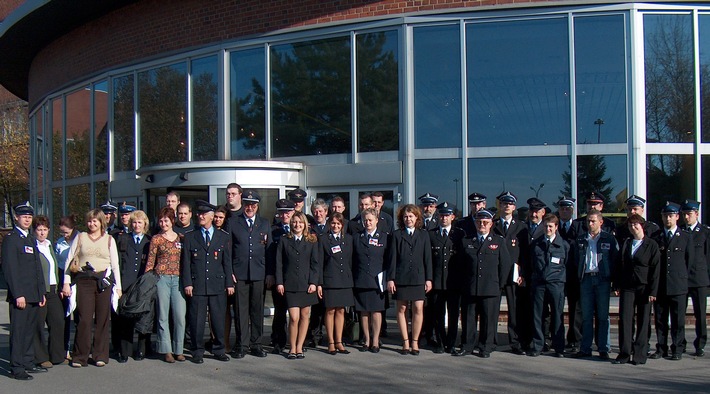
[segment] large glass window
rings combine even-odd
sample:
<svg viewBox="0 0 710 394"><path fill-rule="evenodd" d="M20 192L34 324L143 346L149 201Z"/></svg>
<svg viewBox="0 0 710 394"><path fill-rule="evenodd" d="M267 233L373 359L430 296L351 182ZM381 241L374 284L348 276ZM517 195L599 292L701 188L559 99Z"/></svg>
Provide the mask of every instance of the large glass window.
<svg viewBox="0 0 710 394"><path fill-rule="evenodd" d="M467 45L468 129L468 146L542 145L569 144L571 139L570 130L570 80L569 69L568 26L566 18L469 24L466 33Z"/></svg>
<svg viewBox="0 0 710 394"><path fill-rule="evenodd" d="M543 201L552 209L554 203L558 201L559 196L570 189L569 176L570 160L568 156L550 156L544 157L489 158L481 159L469 159L469 193L478 192L487 196L488 207L493 207L497 204L495 199L502 191L509 191L517 197L518 201L517 208L527 207L526 200L531 197L537 197Z"/></svg>
<svg viewBox="0 0 710 394"><path fill-rule="evenodd" d="M231 126L231 160L266 160L265 143L265 121L266 117L265 106L265 82L266 68L264 47L234 52L230 53L230 104L231 112L230 116Z"/></svg>
<svg viewBox="0 0 710 394"><path fill-rule="evenodd" d="M415 163L415 196L416 198L427 193L438 195L440 203L446 201L457 209L457 216L468 213L459 207L462 196L462 189L463 185L462 174L462 164L460 159L438 159L436 160L417 160Z"/></svg>
<svg viewBox="0 0 710 394"><path fill-rule="evenodd" d="M170 66L166 66L138 73L138 96L139 106L141 166L146 166L165 163L181 162L187 160L187 133L186 110L187 102L186 63L179 63Z"/></svg>
<svg viewBox="0 0 710 394"><path fill-rule="evenodd" d="M387 31L358 35L356 40L357 62L357 109L358 141L357 148L359 152L398 150L399 146L399 87L398 64L398 31Z"/></svg>
<svg viewBox="0 0 710 394"><path fill-rule="evenodd" d="M218 142L218 93L217 70L217 55L204 58L193 60L191 65L192 85L192 119L193 123L192 148L194 161L217 160Z"/></svg>
<svg viewBox="0 0 710 394"><path fill-rule="evenodd" d="M627 127L626 57L624 15L610 15L598 17L583 17L574 19L576 106L577 143L583 144L594 143L621 143L626 141Z"/></svg>
<svg viewBox="0 0 710 394"><path fill-rule="evenodd" d="M350 42L349 37L335 38L275 46L271 48L271 65L272 153L273 157L280 157L343 153L350 153L352 149L351 79Z"/></svg>
<svg viewBox="0 0 710 394"><path fill-rule="evenodd" d="M52 191L52 223L58 224L60 219L64 214L63 197L62 188L53 188ZM81 218L83 218L86 211L86 207L84 211L76 212L70 212L77 215L78 222L82 222ZM86 226L81 226L79 227L83 228Z"/></svg>
<svg viewBox="0 0 710 394"><path fill-rule="evenodd" d="M710 184L707 180L710 175L710 156L706 155L702 155L701 166L702 164L701 170L705 181L702 184L702 188L700 197L700 201L707 202L707 203L701 205L702 216L701 222L706 223L710 223Z"/></svg>
<svg viewBox="0 0 710 394"><path fill-rule="evenodd" d="M698 18L699 53L700 65L700 82L701 118L702 142L710 142L710 15L704 14L700 14ZM710 208L703 211L705 212L710 211Z"/></svg>
<svg viewBox="0 0 710 394"><path fill-rule="evenodd" d="M647 155L647 190L648 196L646 209L647 217L651 220L655 221L660 224L661 210L667 201L681 203L690 198L695 198L696 194L695 181L696 183L695 158L691 155Z"/></svg>
<svg viewBox="0 0 710 394"><path fill-rule="evenodd" d="M134 79L133 75L127 75L113 79L113 153L114 171L130 171L135 169L135 131L134 100Z"/></svg>
<svg viewBox="0 0 710 394"><path fill-rule="evenodd" d="M66 175L67 178L72 178L90 175L89 167L90 159L90 141L91 137L90 128L90 91L87 87L66 95L66 157L67 168Z"/></svg>
<svg viewBox="0 0 710 394"><path fill-rule="evenodd" d="M89 184L81 184L66 187L67 199L67 213L72 214L76 214L79 220L83 219L85 214L91 207L90 189Z"/></svg>
<svg viewBox="0 0 710 394"><path fill-rule="evenodd" d="M461 54L459 25L440 26L418 27L414 29L413 37L414 89L414 114L415 148L423 148L461 147L461 132L462 128L461 77Z"/></svg>
<svg viewBox="0 0 710 394"><path fill-rule="evenodd" d="M693 20L691 15L644 15L645 90L647 142L693 142L695 137L695 91L693 37Z"/></svg>
<svg viewBox="0 0 710 394"><path fill-rule="evenodd" d="M108 84L105 80L94 85L94 133L95 137L94 146L94 168L95 174L106 173L107 169L108 150Z"/></svg>
<svg viewBox="0 0 710 394"><path fill-rule="evenodd" d="M52 133L52 180L60 180L64 178L63 163L63 148L64 144L63 121L63 102L61 98L52 100L52 117L51 121Z"/></svg>
<svg viewBox="0 0 710 394"><path fill-rule="evenodd" d="M604 206L604 212L619 212L622 208L628 194L627 183L627 163L625 155L589 155L577 157L577 173L575 174L577 182L577 208L580 215L586 213L586 196L591 192L601 193L605 197ZM570 171L566 171L563 175L565 187L560 193L565 196L572 196Z"/></svg>

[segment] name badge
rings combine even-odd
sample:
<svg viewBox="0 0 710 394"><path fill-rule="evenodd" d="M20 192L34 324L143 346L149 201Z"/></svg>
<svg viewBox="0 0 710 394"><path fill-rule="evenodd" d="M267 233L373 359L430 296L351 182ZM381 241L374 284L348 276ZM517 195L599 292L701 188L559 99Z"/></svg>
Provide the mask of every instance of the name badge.
<svg viewBox="0 0 710 394"><path fill-rule="evenodd" d="M601 243L601 249L604 250L610 250L610 244L608 243Z"/></svg>
<svg viewBox="0 0 710 394"><path fill-rule="evenodd" d="M331 247L331 250L333 254L339 253L341 252L341 248L340 245L336 245Z"/></svg>
<svg viewBox="0 0 710 394"><path fill-rule="evenodd" d="M370 238L372 239L369 239L369 245L372 245L377 246L378 244L378 239L374 238Z"/></svg>
<svg viewBox="0 0 710 394"><path fill-rule="evenodd" d="M24 248L24 252L28 254L33 254L34 252L34 251L33 247L29 246L25 246Z"/></svg>
<svg viewBox="0 0 710 394"><path fill-rule="evenodd" d="M182 248L182 244L181 242L177 242L176 241L175 246L177 249L181 249Z"/></svg>
<svg viewBox="0 0 710 394"><path fill-rule="evenodd" d="M551 257L551 262L554 264L560 264L560 258L558 257Z"/></svg>

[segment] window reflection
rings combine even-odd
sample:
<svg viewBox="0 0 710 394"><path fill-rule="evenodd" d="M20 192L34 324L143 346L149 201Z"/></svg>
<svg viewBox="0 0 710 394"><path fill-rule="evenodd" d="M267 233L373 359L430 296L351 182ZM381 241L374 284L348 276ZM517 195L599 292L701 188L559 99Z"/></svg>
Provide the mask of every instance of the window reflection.
<svg viewBox="0 0 710 394"><path fill-rule="evenodd" d="M275 46L271 48L272 96L272 123L273 139L272 156L277 157L342 153L351 153L351 70L349 37L327 39Z"/></svg>
<svg viewBox="0 0 710 394"><path fill-rule="evenodd" d="M89 170L90 148L90 121L89 117L90 99L90 89L85 88L74 92L66 96L66 161L67 165L66 177L71 178L91 175Z"/></svg>
<svg viewBox="0 0 710 394"><path fill-rule="evenodd" d="M230 53L230 80L231 86L230 90L231 122L231 159L266 160L265 145L265 121L266 117L265 106L265 52L263 48L249 49Z"/></svg>
<svg viewBox="0 0 710 394"><path fill-rule="evenodd" d="M95 138L94 143L94 170L95 174L107 173L107 167L108 153L107 149L108 133L108 84L105 80L94 85L94 134Z"/></svg>
<svg viewBox="0 0 710 394"><path fill-rule="evenodd" d="M415 199L426 193L431 193L439 196L439 202L445 201L454 206L458 217L468 213L461 209L460 204L462 200L462 187L463 187L461 159L440 159L438 160L416 160L415 165ZM418 200L412 201L418 204Z"/></svg>
<svg viewBox="0 0 710 394"><path fill-rule="evenodd" d="M191 65L192 81L192 103L193 107L192 114L193 129L192 142L193 160L197 161L204 160L217 160L218 142L218 95L217 72L217 56L212 56L205 58L193 60Z"/></svg>
<svg viewBox="0 0 710 394"><path fill-rule="evenodd" d="M461 147L461 110L461 55L459 25L449 25L447 26L420 27L414 28L413 39L414 87L414 115L415 147L420 148Z"/></svg>
<svg viewBox="0 0 710 394"><path fill-rule="evenodd" d="M701 121L702 137L703 142L710 142L710 15L704 14L698 15L698 23L700 74Z"/></svg>
<svg viewBox="0 0 710 394"><path fill-rule="evenodd" d="M358 35L356 40L357 62L357 67L358 139L358 152L364 152L398 150L399 146L399 90L398 67L398 31L388 31Z"/></svg>
<svg viewBox="0 0 710 394"><path fill-rule="evenodd" d="M62 195L62 188L53 188L52 191L52 223L59 223L59 219L64 215L64 209ZM77 221L80 228L85 228L85 225L81 225L83 221L82 219L87 210L85 206L84 211L75 212L71 212L76 214L78 219Z"/></svg>
<svg viewBox="0 0 710 394"><path fill-rule="evenodd" d="M76 214L80 222L83 222L84 214L91 208L90 189L89 184L79 184L81 185L67 186L66 189L67 195L66 208L66 212Z"/></svg>
<svg viewBox="0 0 710 394"><path fill-rule="evenodd" d="M618 143L626 141L627 130L626 63L624 15L610 15L598 17L583 17L574 19L576 106L577 143Z"/></svg>
<svg viewBox="0 0 710 394"><path fill-rule="evenodd" d="M94 201L92 206L98 206L102 204L109 199L108 194L108 182L105 181L95 182L94 188L95 186Z"/></svg>
<svg viewBox="0 0 710 394"><path fill-rule="evenodd" d="M710 182L706 181L710 173L710 156L703 155L701 161L701 169L703 176L705 180L702 184L702 188L700 198L700 202L708 202L701 205L701 209L702 215L701 222L706 223L710 223Z"/></svg>
<svg viewBox="0 0 710 394"><path fill-rule="evenodd" d="M570 160L568 156L552 156L548 157L487 158L483 159L469 159L469 193L478 192L487 196L488 207L494 207L496 203L495 197L504 191L509 191L517 196L518 201L517 208L526 207L526 200L531 197L537 197L546 203L552 209L559 196L566 190L570 189L569 177L564 174L569 172Z"/></svg>
<svg viewBox="0 0 710 394"><path fill-rule="evenodd" d="M133 75L127 75L113 79L113 159L115 172L135 170L135 128L134 105L134 79Z"/></svg>
<svg viewBox="0 0 710 394"><path fill-rule="evenodd" d="M687 199L696 197L696 191L695 184L696 180L695 167L695 158L691 155L647 155L647 187L648 193L646 211L648 219L660 224L661 210L667 201L681 203Z"/></svg>
<svg viewBox="0 0 710 394"><path fill-rule="evenodd" d="M693 21L691 15L648 15L644 16L644 34L646 109L646 122L647 142L694 142L695 118L694 62L693 41Z"/></svg>
<svg viewBox="0 0 710 394"><path fill-rule="evenodd" d="M141 159L141 166L187 161L187 157L186 80L186 63L180 63L170 66L162 67L139 73L138 78L138 85L141 141L140 145Z"/></svg>
<svg viewBox="0 0 710 394"><path fill-rule="evenodd" d="M475 146L570 144L570 122L568 26L566 18L471 24L466 29L467 49L468 118L468 146Z"/></svg>
<svg viewBox="0 0 710 394"><path fill-rule="evenodd" d="M64 143L63 120L63 103L61 98L57 98L52 101L52 119L51 123L52 131L52 175L53 180L60 180L64 178L63 165L63 147Z"/></svg>
<svg viewBox="0 0 710 394"><path fill-rule="evenodd" d="M591 192L601 193L604 197L604 212L621 212L628 193L627 184L627 164L625 155L589 155L577 157L577 173L575 174L577 182L577 210L579 215L586 214L586 196ZM563 175L565 186L559 195L572 196L570 172L566 170Z"/></svg>

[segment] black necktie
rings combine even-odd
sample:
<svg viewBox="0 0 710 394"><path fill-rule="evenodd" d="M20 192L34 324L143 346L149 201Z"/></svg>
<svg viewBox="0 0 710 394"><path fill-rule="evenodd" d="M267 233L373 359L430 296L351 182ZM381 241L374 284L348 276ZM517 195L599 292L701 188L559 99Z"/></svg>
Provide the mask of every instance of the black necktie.
<svg viewBox="0 0 710 394"><path fill-rule="evenodd" d="M284 231L287 233L289 233L290 230L289 225L284 225L283 228L284 226Z"/></svg>
<svg viewBox="0 0 710 394"><path fill-rule="evenodd" d="M504 232L507 233L509 227L509 223L506 221L505 220L503 224Z"/></svg>
<svg viewBox="0 0 710 394"><path fill-rule="evenodd" d="M323 232L325 225L321 224L318 224L318 226L319 232Z"/></svg>
<svg viewBox="0 0 710 394"><path fill-rule="evenodd" d="M136 235L135 240L136 245L139 245L140 243L140 238L141 237L137 236Z"/></svg>
<svg viewBox="0 0 710 394"><path fill-rule="evenodd" d="M207 246L209 247L210 245L210 240L211 242L209 233L206 229L205 231L205 241Z"/></svg>
<svg viewBox="0 0 710 394"><path fill-rule="evenodd" d="M448 231L447 229L443 229L443 236L444 238L448 237Z"/></svg>

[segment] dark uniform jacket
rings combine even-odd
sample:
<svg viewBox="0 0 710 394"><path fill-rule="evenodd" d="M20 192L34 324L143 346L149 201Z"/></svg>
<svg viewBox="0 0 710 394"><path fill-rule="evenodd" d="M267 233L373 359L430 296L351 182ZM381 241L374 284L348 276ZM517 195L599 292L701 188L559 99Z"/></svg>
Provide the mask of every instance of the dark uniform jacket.
<svg viewBox="0 0 710 394"><path fill-rule="evenodd" d="M541 236L534 239L531 246L531 266L532 272L531 279L533 285L541 285L547 283L566 283L566 271L568 262L569 244L561 238L558 233L548 248L545 235Z"/></svg>
<svg viewBox="0 0 710 394"><path fill-rule="evenodd" d="M659 286L661 253L658 245L655 240L646 236L634 255L631 255L632 245L632 239L627 239L622 246L620 254L620 260L615 269L613 280L613 287L616 289L636 289L641 286L645 286L646 296L657 296Z"/></svg>
<svg viewBox="0 0 710 394"><path fill-rule="evenodd" d="M353 279L355 288L370 289L380 289L380 285L377 275L386 270L385 260L389 255L389 248L390 244L388 235L378 229L371 239L364 231L356 235L353 235L353 244L354 248L353 259Z"/></svg>
<svg viewBox="0 0 710 394"><path fill-rule="evenodd" d="M601 230L596 246L597 248L597 254L602 257L598 264L599 274L602 279L606 281L611 281L617 263L619 258L619 249L615 237L610 233ZM586 267L586 254L589 247L588 234L587 232L578 235L571 245L568 268L575 274L577 279L581 281L585 273Z"/></svg>
<svg viewBox="0 0 710 394"><path fill-rule="evenodd" d="M25 236L20 233L19 229L15 228L2 240L2 268L4 276L8 286L7 302L15 302L16 298L24 297L26 303L41 303L46 292L44 276L35 239L32 235Z"/></svg>
<svg viewBox="0 0 710 394"><path fill-rule="evenodd" d="M304 237L299 241L288 236L283 236L280 241L277 249L276 262L276 285L284 285L285 291L292 292L303 292L307 291L310 284L318 285L320 277L320 265L318 257L318 242L308 242Z"/></svg>
<svg viewBox="0 0 710 394"><path fill-rule="evenodd" d="M347 233L352 235L354 237L361 233L365 230L363 225L361 221L361 215L359 214L352 219L348 221L347 226ZM382 233L386 235L390 235L393 231L392 229L392 225L387 223L386 221L379 217L377 225L377 231ZM343 228L346 228L345 223Z"/></svg>
<svg viewBox="0 0 710 394"><path fill-rule="evenodd" d="M121 282L124 292L145 272L151 237L148 235L143 235L140 244L136 245L133 233L123 233L118 240L119 258L120 262Z"/></svg>
<svg viewBox="0 0 710 394"><path fill-rule="evenodd" d="M513 264L504 238L495 234L488 234L482 243L478 240L478 236L461 238L457 243L457 258L460 262L461 268L461 293L476 296L499 296Z"/></svg>
<svg viewBox="0 0 710 394"><path fill-rule="evenodd" d="M320 236L319 241L319 248L322 265L322 276L319 284L326 288L353 288L352 264L353 248L353 239L351 235L342 233L337 241L332 233L329 232Z"/></svg>
<svg viewBox="0 0 710 394"><path fill-rule="evenodd" d="M231 235L231 243L233 249L231 253L232 261L232 269L238 281L261 281L265 279L266 275L266 251L271 242L271 227L268 221L257 215L253 217L254 222L251 228L248 225L244 214L239 215L230 219L228 231Z"/></svg>
<svg viewBox="0 0 710 394"><path fill-rule="evenodd" d="M283 223L279 221L271 226L271 240L267 248L266 253L266 275L275 276L276 272L276 254L281 237L287 233L283 226Z"/></svg>
<svg viewBox="0 0 710 394"><path fill-rule="evenodd" d="M472 237L476 236L477 232L474 221L473 216L469 215L455 222L454 226L464 231L464 237Z"/></svg>
<svg viewBox="0 0 710 394"><path fill-rule="evenodd" d="M534 231L531 231L532 227L532 222L526 220L525 224L528 229L529 241L529 245L531 246L532 245L532 241L540 237L543 237L545 233L544 225L543 225L542 221L538 224ZM532 255L530 255L530 258L532 258Z"/></svg>
<svg viewBox="0 0 710 394"><path fill-rule="evenodd" d="M393 233L389 259L389 265L387 269L387 281L393 280L396 285L410 286L411 285L423 285L427 281L432 281L432 268L431 245L428 232L420 229L416 229L411 236L407 233L406 229L399 229Z"/></svg>
<svg viewBox="0 0 710 394"><path fill-rule="evenodd" d="M329 227L326 222L325 224L324 222L322 230L319 225L316 223L314 218L314 224L313 222L310 226L310 232L315 235L319 237L324 234L328 233L329 231Z"/></svg>
<svg viewBox="0 0 710 394"><path fill-rule="evenodd" d="M512 263L510 267L510 271L507 275L505 285L514 285L513 277L514 269L513 264L518 264L519 275L528 280L530 271L528 254L530 241L529 237L528 228L525 223L514 218L511 219L507 232L505 230L500 218L494 220L493 233L501 236L506 240L506 244Z"/></svg>
<svg viewBox="0 0 710 394"><path fill-rule="evenodd" d="M588 233L588 228L587 219L586 215L573 221L572 220L572 225L569 231L569 238L565 238L565 240L572 239L576 239L580 236ZM603 219L601 230L610 234L615 235L616 230L616 226L614 221L606 217L602 217Z"/></svg>
<svg viewBox="0 0 710 394"><path fill-rule="evenodd" d="M677 227L671 239L667 242L665 233L668 231L665 229L657 233L655 239L659 246L661 253L661 262L660 277L659 296L670 295L679 295L686 294L688 290L688 272L689 266L695 257L695 251L690 234L681 230Z"/></svg>
<svg viewBox="0 0 710 394"><path fill-rule="evenodd" d="M184 235L181 265L181 277L184 287L193 286L193 295L204 296L224 293L226 288L235 286L232 277L232 260L231 255L232 249L229 234L222 230L215 229L208 248L201 229L188 232Z"/></svg>
<svg viewBox="0 0 710 394"><path fill-rule="evenodd" d="M428 223L424 218L422 221L422 229L426 230L427 231L434 230L438 229L440 224L437 215L433 215L428 221Z"/></svg>
<svg viewBox="0 0 710 394"><path fill-rule="evenodd" d="M457 261L455 257L456 251L454 247L455 242L463 237L463 231L453 226L452 225L448 236L444 237L440 228L429 231L430 242L432 250L432 281L433 289L438 290L457 289L459 277L461 272L457 265Z"/></svg>
<svg viewBox="0 0 710 394"><path fill-rule="evenodd" d="M688 274L688 287L705 287L710 285L710 278L708 260L710 253L710 228L698 222L692 231L686 227L686 231L691 235L695 258L689 265Z"/></svg>

